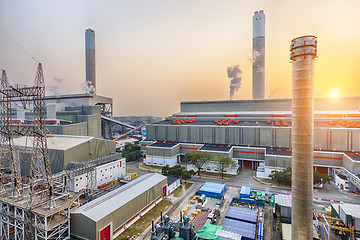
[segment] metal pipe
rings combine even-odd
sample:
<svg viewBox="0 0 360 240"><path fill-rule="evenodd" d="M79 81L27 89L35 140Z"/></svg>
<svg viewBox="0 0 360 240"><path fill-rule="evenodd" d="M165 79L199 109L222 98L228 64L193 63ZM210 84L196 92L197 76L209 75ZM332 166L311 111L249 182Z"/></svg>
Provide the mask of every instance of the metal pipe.
<svg viewBox="0 0 360 240"><path fill-rule="evenodd" d="M313 152L314 148L313 137L314 119L313 114L314 110L313 87L313 66L314 59L317 55L317 40L315 36L303 36L293 39L290 47L293 73L292 88L292 180L292 240L305 239L313 239Z"/></svg>

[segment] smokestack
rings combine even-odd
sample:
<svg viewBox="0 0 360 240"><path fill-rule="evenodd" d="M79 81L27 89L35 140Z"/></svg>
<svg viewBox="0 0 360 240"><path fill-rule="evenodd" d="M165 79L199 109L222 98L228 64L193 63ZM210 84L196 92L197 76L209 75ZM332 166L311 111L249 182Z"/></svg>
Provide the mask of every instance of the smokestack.
<svg viewBox="0 0 360 240"><path fill-rule="evenodd" d="M94 94L96 94L96 81L95 60L95 33L94 31L90 29L86 29L85 35L86 55L86 84L88 88L88 92Z"/></svg>
<svg viewBox="0 0 360 240"><path fill-rule="evenodd" d="M314 120L313 113L314 109L313 88L313 73L314 59L317 55L317 38L311 35L295 38L292 42L290 48L290 58L292 61L293 76L292 85L292 239L313 239L313 148L314 150L313 137Z"/></svg>
<svg viewBox="0 0 360 240"><path fill-rule="evenodd" d="M253 95L253 99L265 99L265 79L264 75L265 65L265 16L263 10L255 11L253 18Z"/></svg>

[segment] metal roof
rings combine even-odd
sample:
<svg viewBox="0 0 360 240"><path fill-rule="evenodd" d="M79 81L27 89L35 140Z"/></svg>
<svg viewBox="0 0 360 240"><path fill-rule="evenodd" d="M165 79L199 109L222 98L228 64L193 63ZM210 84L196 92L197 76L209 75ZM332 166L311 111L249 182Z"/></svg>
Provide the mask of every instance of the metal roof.
<svg viewBox="0 0 360 240"><path fill-rule="evenodd" d="M356 218L359 218L360 220L360 205L356 204L352 204L344 203L345 204L340 204L339 207L343 210L346 215L350 215Z"/></svg>
<svg viewBox="0 0 360 240"><path fill-rule="evenodd" d="M280 195L275 195L275 203L281 206L290 207L292 206L292 197L291 195L279 194Z"/></svg>
<svg viewBox="0 0 360 240"><path fill-rule="evenodd" d="M73 212L73 214L81 214L96 222L100 220L118 209L133 199L134 199L146 191L162 181L167 178L163 175L156 173L148 174L141 176L127 184L120 187L80 207Z"/></svg>
<svg viewBox="0 0 360 240"><path fill-rule="evenodd" d="M153 143L147 146L156 147L158 147L171 148L177 145L178 143L179 142L165 141L158 141L154 143Z"/></svg>
<svg viewBox="0 0 360 240"><path fill-rule="evenodd" d="M61 150L66 150L81 144L89 141L95 137L81 136L60 135L54 135L51 137L47 138L47 143L48 149ZM20 137L18 138L14 138L14 144L17 146L32 148L33 144L33 137Z"/></svg>
<svg viewBox="0 0 360 240"><path fill-rule="evenodd" d="M205 182L205 183L199 190L199 192L206 192L213 193L222 194L222 193L225 189L226 185L225 184L221 184L209 182Z"/></svg>
<svg viewBox="0 0 360 240"><path fill-rule="evenodd" d="M217 151L226 152L230 152L232 145L224 144L215 144L205 143L200 149L200 150L205 151Z"/></svg>

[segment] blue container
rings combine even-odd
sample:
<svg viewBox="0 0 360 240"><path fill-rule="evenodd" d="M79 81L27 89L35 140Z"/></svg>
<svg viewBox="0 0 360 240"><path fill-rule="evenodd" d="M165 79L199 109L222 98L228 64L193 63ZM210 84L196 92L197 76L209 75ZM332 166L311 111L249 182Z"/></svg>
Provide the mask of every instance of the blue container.
<svg viewBox="0 0 360 240"><path fill-rule="evenodd" d="M240 193L240 198L250 198L251 191L251 187L247 186L242 186Z"/></svg>
<svg viewBox="0 0 360 240"><path fill-rule="evenodd" d="M201 196L203 194L207 197L221 199L223 195L226 188L227 187L223 184L219 184L215 183L206 182L199 190L196 194Z"/></svg>

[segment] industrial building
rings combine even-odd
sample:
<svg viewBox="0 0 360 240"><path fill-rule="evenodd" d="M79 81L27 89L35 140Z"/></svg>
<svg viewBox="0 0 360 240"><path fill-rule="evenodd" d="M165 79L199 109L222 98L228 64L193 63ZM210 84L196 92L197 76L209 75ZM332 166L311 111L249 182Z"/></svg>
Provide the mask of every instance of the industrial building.
<svg viewBox="0 0 360 240"><path fill-rule="evenodd" d="M189 102L181 102L180 111L162 121L147 125L147 139L141 142L141 149L147 153L144 163L152 165L163 166L167 165L172 166L182 161L184 155L188 152L196 150L209 151L215 154L228 156L237 162L239 167L258 170L259 177L266 177L272 170L286 168L291 166L291 138L292 122L291 107L292 99L263 99L261 100L211 101ZM360 113L359 109L360 97L349 97L327 98L315 98L314 105L314 170L331 175L334 168L344 168L355 174L360 173ZM209 171L216 171L215 166Z"/></svg>
<svg viewBox="0 0 360 240"><path fill-rule="evenodd" d="M115 144L113 141L96 138L92 137L82 136L75 136L55 135L48 138L47 141L51 171L53 173L57 173L67 169L70 162L80 162L100 157L109 155L110 153L115 152ZM25 160L30 157L31 152L33 145L33 138L29 137L14 138L14 145L24 150L25 153L22 155L22 159L24 166L22 169L24 175L28 175L30 168L30 162Z"/></svg>
<svg viewBox="0 0 360 240"><path fill-rule="evenodd" d="M68 185L71 191L78 192L85 189L100 188L114 181L114 180L123 178L126 174L126 161L125 157L120 159L116 160L103 164L96 166L92 168L87 168L87 171L80 172L78 175L76 171L74 171L74 174L70 174L70 177Z"/></svg>
<svg viewBox="0 0 360 240"><path fill-rule="evenodd" d="M126 144L139 144L139 140L137 138L131 137L127 137L129 138L124 138L116 139L112 140L116 143L116 148L122 150L124 149Z"/></svg>
<svg viewBox="0 0 360 240"><path fill-rule="evenodd" d="M74 236L90 239L98 240L103 239L111 239L115 238L159 202L167 195L167 178L159 174L156 173L144 175L112 191L80 207L71 213L71 234Z"/></svg>

